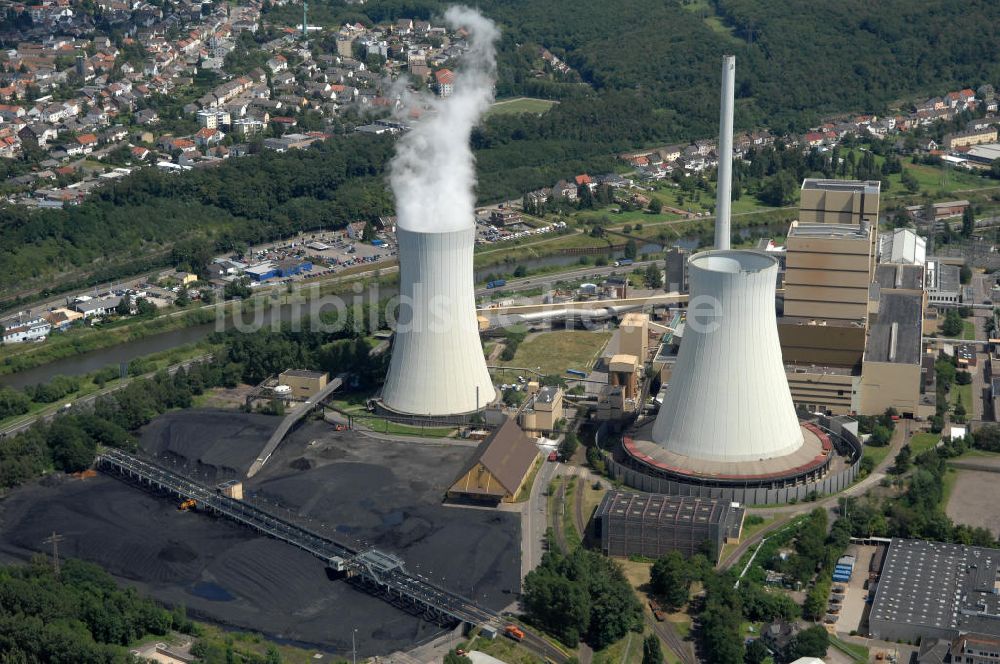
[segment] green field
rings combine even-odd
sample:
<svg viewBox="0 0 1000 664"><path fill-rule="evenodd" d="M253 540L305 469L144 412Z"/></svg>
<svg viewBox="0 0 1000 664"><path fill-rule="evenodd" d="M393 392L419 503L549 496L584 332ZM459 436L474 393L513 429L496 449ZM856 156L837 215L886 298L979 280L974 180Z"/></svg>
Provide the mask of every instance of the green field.
<svg viewBox="0 0 1000 664"><path fill-rule="evenodd" d="M973 410L973 398L972 385L959 385L955 383L950 390L950 401L952 405L956 404L960 395L964 407L966 408L967 416L971 419Z"/></svg>
<svg viewBox="0 0 1000 664"><path fill-rule="evenodd" d="M504 100L499 100L494 103L487 112L485 116L498 115L507 115L528 113L541 114L546 112L553 106L559 102L556 101L522 97Z"/></svg>
<svg viewBox="0 0 1000 664"><path fill-rule="evenodd" d="M567 368L585 371L590 370L598 356L612 336L612 332L592 332L576 330L566 330L540 334L521 343L512 361L499 363L505 366L520 367L536 370L543 374L564 375Z"/></svg>
<svg viewBox="0 0 1000 664"><path fill-rule="evenodd" d="M909 443L912 452L915 456L933 447L940 441L940 434L926 433L919 433L912 436Z"/></svg>
<svg viewBox="0 0 1000 664"><path fill-rule="evenodd" d="M976 330L975 325L972 321L964 320L963 323L963 329L962 338L966 340L976 340Z"/></svg>
<svg viewBox="0 0 1000 664"><path fill-rule="evenodd" d="M876 447L866 445L863 449L863 456L873 459L876 467L888 456L890 450L890 446Z"/></svg>

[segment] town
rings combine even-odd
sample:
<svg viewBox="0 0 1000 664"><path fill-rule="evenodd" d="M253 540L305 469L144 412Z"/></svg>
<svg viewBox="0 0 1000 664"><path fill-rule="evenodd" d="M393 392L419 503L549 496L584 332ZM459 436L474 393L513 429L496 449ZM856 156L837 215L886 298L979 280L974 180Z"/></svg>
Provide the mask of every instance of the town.
<svg viewBox="0 0 1000 664"><path fill-rule="evenodd" d="M1000 118L991 43L974 54L901 36L904 30L976 35L1000 18L994 7L960 9L944 19L920 4L857 8L859 28L845 26L837 7L802 7L795 18L770 0L575 6L487 1L475 9L422 0L43 1L5 4L0 36L0 560L0 651L25 662L584 664L981 664L1000 661L1000 521L995 510L1000 454ZM922 63L910 81L897 67L907 56Z"/></svg>

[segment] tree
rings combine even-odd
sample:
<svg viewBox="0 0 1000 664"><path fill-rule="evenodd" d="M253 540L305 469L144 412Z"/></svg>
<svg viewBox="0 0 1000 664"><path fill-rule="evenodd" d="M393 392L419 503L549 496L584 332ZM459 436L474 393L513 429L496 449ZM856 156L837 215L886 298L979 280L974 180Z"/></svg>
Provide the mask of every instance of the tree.
<svg viewBox="0 0 1000 664"><path fill-rule="evenodd" d="M643 651L642 664L663 664L663 655L659 639L655 634L651 634L644 639L643 646Z"/></svg>
<svg viewBox="0 0 1000 664"><path fill-rule="evenodd" d="M648 208L651 213L657 215L661 213L663 208L663 203L659 198L653 197L649 204Z"/></svg>
<svg viewBox="0 0 1000 664"><path fill-rule="evenodd" d="M250 279L247 277L242 277L226 284L224 291L224 299L228 300L233 299L244 299L250 297L252 293L250 286Z"/></svg>
<svg viewBox="0 0 1000 664"><path fill-rule="evenodd" d="M559 445L558 450L559 455L563 460L567 460L571 458L579 446L579 442L576 433L572 431L567 431Z"/></svg>
<svg viewBox="0 0 1000 664"><path fill-rule="evenodd" d="M513 272L513 277L518 278L524 278L527 274L527 268L523 265L518 264Z"/></svg>
<svg viewBox="0 0 1000 664"><path fill-rule="evenodd" d="M966 420L967 412L962 400L960 393L953 408L953 420L957 423L964 423Z"/></svg>
<svg viewBox="0 0 1000 664"><path fill-rule="evenodd" d="M789 643L785 657L786 661L793 661L799 658L808 657L822 658L826 656L829 645L829 635L825 628L819 625L814 625L796 634Z"/></svg>
<svg viewBox="0 0 1000 664"><path fill-rule="evenodd" d="M972 236L975 229L975 219L971 204L966 206L963 211L962 220L961 235L965 238L969 238Z"/></svg>
<svg viewBox="0 0 1000 664"><path fill-rule="evenodd" d="M175 305L179 307L183 307L187 306L190 302L190 298L186 288L182 288L179 292L174 302Z"/></svg>
<svg viewBox="0 0 1000 664"><path fill-rule="evenodd" d="M456 650L452 650L447 653L443 659L443 664L472 664L472 660L468 657L464 655L459 655Z"/></svg>
<svg viewBox="0 0 1000 664"><path fill-rule="evenodd" d="M769 658L771 653L767 647L763 642L763 640L758 638L749 643L746 648L745 661L746 664L763 664Z"/></svg>
<svg viewBox="0 0 1000 664"><path fill-rule="evenodd" d="M910 193L915 193L919 191L920 187L918 179L908 169L903 169L901 176L901 182L906 190Z"/></svg>
<svg viewBox="0 0 1000 664"><path fill-rule="evenodd" d="M963 284L970 284L972 276L972 271L970 266L966 264L963 264L960 269L960 282Z"/></svg>
<svg viewBox="0 0 1000 664"><path fill-rule="evenodd" d="M637 245L634 239L630 238L627 242L624 249L624 257L628 259L635 259L637 255Z"/></svg>
<svg viewBox="0 0 1000 664"><path fill-rule="evenodd" d="M128 296L123 296L116 308L116 314L120 316L127 316L131 314L131 309Z"/></svg>
<svg viewBox="0 0 1000 664"><path fill-rule="evenodd" d="M663 274L655 260L647 266L644 277L647 288L653 289L663 287Z"/></svg>
<svg viewBox="0 0 1000 664"><path fill-rule="evenodd" d="M373 223L369 220L366 222L362 232L362 241L368 243L377 238L376 230Z"/></svg>
<svg viewBox="0 0 1000 664"><path fill-rule="evenodd" d="M665 605L671 609L678 609L688 601L691 582L691 571L687 561L679 551L672 551L658 559L653 565L650 572L650 582L653 592L663 599Z"/></svg>
<svg viewBox="0 0 1000 664"><path fill-rule="evenodd" d="M946 313L943 321L941 327L942 334L949 338L955 338L962 334L964 327L963 320L956 309L949 309Z"/></svg>
<svg viewBox="0 0 1000 664"><path fill-rule="evenodd" d="M974 446L979 449L995 452L1000 452L1000 425L994 424L987 424L974 431L972 435Z"/></svg>

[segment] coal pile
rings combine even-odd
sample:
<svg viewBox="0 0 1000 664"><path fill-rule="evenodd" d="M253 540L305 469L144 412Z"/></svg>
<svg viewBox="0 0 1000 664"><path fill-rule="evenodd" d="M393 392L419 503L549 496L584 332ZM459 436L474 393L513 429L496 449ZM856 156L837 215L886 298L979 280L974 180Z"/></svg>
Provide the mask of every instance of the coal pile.
<svg viewBox="0 0 1000 664"><path fill-rule="evenodd" d="M194 615L239 628L251 629L344 655L350 650L351 631L357 629L359 654L385 654L431 637L438 629L329 577L319 560L288 545L256 535L232 523L195 512L178 511L176 500L152 495L105 476L82 480L70 479L46 487L40 483L17 490L0 503L0 557L24 560L47 547L41 542L54 531L64 536L59 553L92 561L169 604L183 604ZM516 514L441 506L441 497L474 447L378 441L352 432L334 432L324 423L309 422L290 436L259 475L245 486L249 500L345 541L376 546L404 557L408 568L496 609L509 605L519 587L519 521ZM248 467L278 422L277 418L222 411L190 411L165 415L141 432L142 447L204 481Z"/></svg>

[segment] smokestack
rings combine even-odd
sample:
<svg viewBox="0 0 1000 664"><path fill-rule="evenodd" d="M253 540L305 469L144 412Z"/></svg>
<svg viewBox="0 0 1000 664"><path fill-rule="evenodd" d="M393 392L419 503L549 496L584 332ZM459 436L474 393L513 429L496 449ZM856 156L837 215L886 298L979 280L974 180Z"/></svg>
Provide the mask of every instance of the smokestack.
<svg viewBox="0 0 1000 664"><path fill-rule="evenodd" d="M715 244L716 249L725 250L730 249L731 223L731 194L732 172L733 132L735 67L735 56L727 55L723 57L720 111L720 131L718 145L718 163Z"/></svg>

